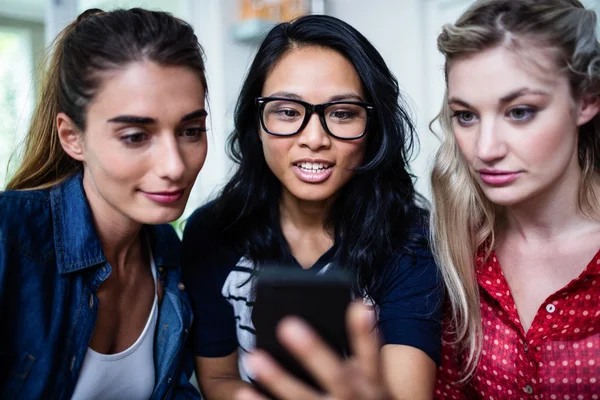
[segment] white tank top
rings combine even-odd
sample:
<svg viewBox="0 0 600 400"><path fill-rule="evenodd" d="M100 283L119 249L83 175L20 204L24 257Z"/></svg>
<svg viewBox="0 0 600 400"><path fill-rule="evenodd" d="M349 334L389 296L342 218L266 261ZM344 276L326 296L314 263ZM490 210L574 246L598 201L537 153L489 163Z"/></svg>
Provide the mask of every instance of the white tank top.
<svg viewBox="0 0 600 400"><path fill-rule="evenodd" d="M71 400L120 400L124 399L131 400L146 400L150 398L153 392L155 384L155 376L153 346L158 314L157 280L155 263L151 255L151 267L155 288L153 305L146 325L140 336L132 346L118 354L101 354L88 347L82 368Z"/></svg>

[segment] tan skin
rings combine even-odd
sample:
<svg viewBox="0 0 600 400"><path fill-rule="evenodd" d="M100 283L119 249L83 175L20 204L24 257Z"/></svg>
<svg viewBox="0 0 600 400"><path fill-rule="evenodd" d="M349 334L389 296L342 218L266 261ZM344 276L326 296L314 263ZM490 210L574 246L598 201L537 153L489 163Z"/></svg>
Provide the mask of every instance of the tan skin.
<svg viewBox="0 0 600 400"><path fill-rule="evenodd" d="M503 207L505 218L497 230L498 243L495 252L517 308L521 324L525 332L529 330L541 305L553 294L581 274L598 250L600 239L600 222L584 214L580 207L578 198L582 172L577 155L578 129L597 115L600 109L598 96L588 95L573 98L567 77L556 69L551 52L539 47L531 46L518 54L503 47L486 50L471 57L454 61L450 69L448 83L450 105L454 112L465 113L453 120L453 130L461 151L474 172L486 168L508 171L519 171L517 179L506 185L490 185L481 179L480 184L487 198ZM536 62L522 58L522 54L529 54Z"/></svg>
<svg viewBox="0 0 600 400"><path fill-rule="evenodd" d="M110 265L117 266L99 288L97 292L97 297L100 304L96 322L96 328L90 342L89 347L102 354L114 354L126 350L138 339L145 326L152 307L155 289L153 278L148 266L150 262L148 255L148 249L137 240L130 248L129 256L120 261L116 260L112 262L108 259ZM157 289L159 305L162 299L163 289L159 279L157 281Z"/></svg>
<svg viewBox="0 0 600 400"><path fill-rule="evenodd" d="M373 319L365 306L355 305L349 312L349 330L357 357L341 361L302 321L293 320L283 323L280 330L280 338L330 393L324 398L285 373L259 350L248 358L258 379L283 399L428 399L432 397L436 365L423 351L408 346L386 345L381 350L377 338L373 336ZM333 236L324 227L324 220L337 192L352 177L350 169L361 164L364 152L363 140L339 141L327 134L314 114L305 129L293 137L279 138L260 132L267 163L284 187L280 209L282 231L294 256L303 268L310 268L333 244ZM324 103L341 94L358 101L364 99L362 84L352 64L336 52L321 47L302 47L292 51L282 58L266 79L262 96L294 96L313 104ZM207 399L262 399L239 375L237 352L226 357L212 358L196 357L196 371L203 393ZM324 159L335 165L333 174L324 184L314 185L299 182L289 167L296 160L305 157Z"/></svg>
<svg viewBox="0 0 600 400"><path fill-rule="evenodd" d="M60 113L57 117L58 134L63 148L70 156L83 164L83 187L92 212L94 226L107 261L113 270L96 292L99 301L97 319L89 347L102 354L115 354L129 348L140 336L148 320L154 299L155 287L151 271L149 249L141 233L142 225L165 223L175 220L182 214L194 181L204 162L207 150L205 133L204 88L195 72L183 67L166 67L145 61L133 63L104 75L99 91L87 108L86 129L83 134L66 114ZM153 200L159 193L180 191L177 199L168 203ZM145 118L143 122L131 122L122 116ZM162 300L163 288L157 279L158 300Z"/></svg>
<svg viewBox="0 0 600 400"><path fill-rule="evenodd" d="M329 209L332 200L323 201L316 204L303 202L292 196L286 191L284 191L282 204L280 208L281 222L282 231L287 242L294 257L303 268L307 269L314 265L319 258L333 246L334 242L332 235L323 228L327 210Z"/></svg>

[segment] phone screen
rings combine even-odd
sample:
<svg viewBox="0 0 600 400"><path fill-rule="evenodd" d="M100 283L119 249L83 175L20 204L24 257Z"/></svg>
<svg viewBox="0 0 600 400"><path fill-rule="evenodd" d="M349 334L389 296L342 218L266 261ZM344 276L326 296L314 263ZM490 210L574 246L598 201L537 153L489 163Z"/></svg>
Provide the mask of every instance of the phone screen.
<svg viewBox="0 0 600 400"><path fill-rule="evenodd" d="M302 318L313 327L325 342L342 357L348 356L349 350L346 328L346 310L352 299L351 280L346 272L338 270L330 270L323 274L316 274L309 270L282 267L278 268L265 268L259 273L256 285L256 297L252 317L256 333L257 347L266 351L284 368L301 380L315 388L321 390L318 384L295 359L279 343L276 336L276 327L284 316L294 315ZM258 385L258 389L272 398L276 398Z"/></svg>

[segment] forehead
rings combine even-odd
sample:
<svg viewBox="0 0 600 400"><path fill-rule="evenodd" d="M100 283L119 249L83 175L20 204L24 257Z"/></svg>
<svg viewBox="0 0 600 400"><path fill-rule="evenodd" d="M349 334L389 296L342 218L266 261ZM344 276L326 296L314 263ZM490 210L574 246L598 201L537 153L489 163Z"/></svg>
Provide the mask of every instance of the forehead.
<svg viewBox="0 0 600 400"><path fill-rule="evenodd" d="M513 49L502 46L489 49L452 60L449 64L448 73L448 97L459 97L466 101L471 101L501 98L510 92L524 88L541 90L550 92L557 89L568 88L568 81L566 75L558 70L553 51L531 45Z"/></svg>
<svg viewBox="0 0 600 400"><path fill-rule="evenodd" d="M333 95L341 90L352 91L362 95L362 82L353 64L337 51L327 48L315 46L303 46L291 50L281 57L267 76L263 88L263 95L268 95L280 90L296 93L302 96L311 94L316 95Z"/></svg>
<svg viewBox="0 0 600 400"><path fill-rule="evenodd" d="M148 61L130 63L122 68L112 70L101 75L101 83L98 91L89 106L89 111L104 114L123 114L157 116L186 109L191 107L200 108L204 106L204 88L201 80L197 73L190 68L178 66L164 66Z"/></svg>

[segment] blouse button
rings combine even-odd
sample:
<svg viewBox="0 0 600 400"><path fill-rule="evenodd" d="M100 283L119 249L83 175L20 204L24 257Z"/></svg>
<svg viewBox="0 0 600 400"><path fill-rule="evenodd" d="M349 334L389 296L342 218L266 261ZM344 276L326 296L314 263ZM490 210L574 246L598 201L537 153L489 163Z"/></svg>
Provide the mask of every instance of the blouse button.
<svg viewBox="0 0 600 400"><path fill-rule="evenodd" d="M550 303L546 305L546 311L549 313L553 313L556 309L555 305Z"/></svg>
<svg viewBox="0 0 600 400"><path fill-rule="evenodd" d="M533 388L529 385L527 385L524 389L525 393L530 394L534 393L533 392Z"/></svg>
<svg viewBox="0 0 600 400"><path fill-rule="evenodd" d="M94 300L93 296L91 293L89 300L89 305L90 309L93 308Z"/></svg>
<svg viewBox="0 0 600 400"><path fill-rule="evenodd" d="M529 349L529 348L527 343L524 343L524 350L526 353Z"/></svg>
<svg viewBox="0 0 600 400"><path fill-rule="evenodd" d="M185 285L181 282L177 284L179 285L178 286L179 290L183 291L184 289L185 291Z"/></svg>

